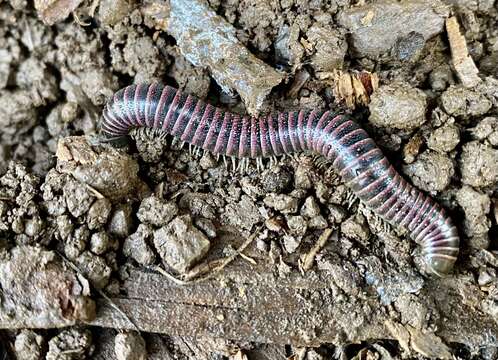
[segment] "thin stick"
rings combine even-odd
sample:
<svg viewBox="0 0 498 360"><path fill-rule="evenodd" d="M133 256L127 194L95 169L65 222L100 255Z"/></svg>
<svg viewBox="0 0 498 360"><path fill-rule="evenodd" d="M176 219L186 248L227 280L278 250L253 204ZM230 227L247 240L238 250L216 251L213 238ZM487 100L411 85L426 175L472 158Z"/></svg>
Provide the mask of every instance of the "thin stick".
<svg viewBox="0 0 498 360"><path fill-rule="evenodd" d="M305 255L303 263L301 267L303 271L308 271L312 266L316 255L325 245L328 240L334 231L335 238L338 236L337 232L330 228L326 228L320 236L318 240L308 253Z"/></svg>

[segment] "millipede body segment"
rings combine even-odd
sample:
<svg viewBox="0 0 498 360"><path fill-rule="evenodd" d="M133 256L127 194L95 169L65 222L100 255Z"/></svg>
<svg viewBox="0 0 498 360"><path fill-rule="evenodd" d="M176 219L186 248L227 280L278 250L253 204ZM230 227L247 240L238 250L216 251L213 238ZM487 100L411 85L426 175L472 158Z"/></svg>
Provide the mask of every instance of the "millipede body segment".
<svg viewBox="0 0 498 360"><path fill-rule="evenodd" d="M326 157L348 185L369 208L392 225L407 228L412 239L421 244L430 270L439 275L444 275L451 271L459 251L459 236L451 220L437 203L403 179L397 172L366 132L347 116L329 111L308 111L286 112L260 117L242 116L224 111L171 87L154 83L147 85L132 85L118 91L106 106L103 113L102 131L106 136L115 137L127 135L131 129L139 127L158 129L187 143L200 147L213 153L242 158L258 158L308 150L314 151Z"/></svg>

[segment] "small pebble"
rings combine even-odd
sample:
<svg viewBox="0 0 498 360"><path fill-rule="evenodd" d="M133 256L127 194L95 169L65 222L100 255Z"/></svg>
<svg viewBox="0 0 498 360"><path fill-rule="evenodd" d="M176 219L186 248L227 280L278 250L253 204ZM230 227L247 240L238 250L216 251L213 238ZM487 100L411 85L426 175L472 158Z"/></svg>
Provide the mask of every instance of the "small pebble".
<svg viewBox="0 0 498 360"><path fill-rule="evenodd" d="M92 235L90 239L90 249L94 254L99 255L100 255L106 252L109 248L110 242L110 238L109 236L106 232L102 231L97 233L92 234Z"/></svg>
<svg viewBox="0 0 498 360"><path fill-rule="evenodd" d="M159 254L164 261L175 270L180 273L185 273L198 261L206 255L210 247L210 242L206 236L192 224L192 220L189 214L177 217L167 225L155 231L153 235L153 239L154 245Z"/></svg>
<svg viewBox="0 0 498 360"><path fill-rule="evenodd" d="M137 333L127 332L117 334L115 338L115 353L117 360L146 360L147 356L146 347L145 341L141 335Z"/></svg>
<svg viewBox="0 0 498 360"><path fill-rule="evenodd" d="M282 194L277 194L273 193L266 196L263 201L268 206L272 208L285 214L292 214L297 212L298 206L298 200L290 195Z"/></svg>

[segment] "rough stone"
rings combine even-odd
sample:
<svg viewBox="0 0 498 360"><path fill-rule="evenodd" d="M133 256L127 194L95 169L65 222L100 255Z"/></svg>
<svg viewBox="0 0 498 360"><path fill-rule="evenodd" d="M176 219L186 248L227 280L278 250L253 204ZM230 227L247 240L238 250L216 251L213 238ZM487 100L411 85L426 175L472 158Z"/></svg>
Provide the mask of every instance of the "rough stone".
<svg viewBox="0 0 498 360"><path fill-rule="evenodd" d="M460 133L459 129L456 125L452 124L447 124L439 128L438 128L432 132L427 140L427 146L431 149L440 152L448 152L452 150L456 147L460 141Z"/></svg>
<svg viewBox="0 0 498 360"><path fill-rule="evenodd" d="M309 28L306 35L308 40L315 50L314 54L311 58L312 67L317 71L322 71L329 72L335 69L342 69L345 55L348 47L343 35L339 32L335 30L331 30L329 26L325 26L316 22L312 27Z"/></svg>
<svg viewBox="0 0 498 360"><path fill-rule="evenodd" d="M421 126L426 120L427 98L425 93L404 83L395 83L379 87L379 89L372 94L370 105L369 104L370 114L369 121L374 125L388 129L395 130L413 130Z"/></svg>
<svg viewBox="0 0 498 360"><path fill-rule="evenodd" d="M460 161L460 166L463 183L476 187L485 187L494 185L498 179L498 150L493 149L491 146L477 142L479 141L473 141L463 145Z"/></svg>
<svg viewBox="0 0 498 360"><path fill-rule="evenodd" d="M68 173L72 175L81 182L88 185L110 199L119 199L133 194L141 182L138 178L138 163L128 155L111 148L107 148L104 152L98 153L93 149L84 137L69 137L60 140L58 144L56 155L58 159L57 164L57 170L63 173Z"/></svg>
<svg viewBox="0 0 498 360"><path fill-rule="evenodd" d="M456 193L456 198L459 204L463 209L465 213L464 230L469 237L476 236L480 237L485 236L487 239L487 234L491 225L491 222L487 215L490 211L491 202L489 196L481 193L469 186L465 185Z"/></svg>
<svg viewBox="0 0 498 360"><path fill-rule="evenodd" d="M132 209L130 204L121 204L116 207L109 220L108 225L108 230L110 233L120 237L125 237L129 235L133 225L132 213Z"/></svg>
<svg viewBox="0 0 498 360"><path fill-rule="evenodd" d="M17 246L8 252L4 250L0 251L0 285L2 289L2 299L0 315L0 328L48 328L62 324L73 325L79 320L86 321L95 318L95 304L89 297L88 285L81 282L73 271L67 268L53 252L45 251L38 247L24 246Z"/></svg>
<svg viewBox="0 0 498 360"><path fill-rule="evenodd" d="M21 360L38 360L42 358L42 353L43 337L35 332L31 330L22 330L16 337L14 347L16 359Z"/></svg>
<svg viewBox="0 0 498 360"><path fill-rule="evenodd" d="M105 198L97 199L92 205L88 211L87 218L87 223L90 230L94 230L99 228L106 224L112 209L112 205L110 201Z"/></svg>
<svg viewBox="0 0 498 360"><path fill-rule="evenodd" d="M343 235L347 237L361 242L362 243L366 242L370 236L370 231L366 223L363 218L359 219L354 217L350 217L345 221L341 224L341 231Z"/></svg>
<svg viewBox="0 0 498 360"><path fill-rule="evenodd" d="M278 166L276 167L272 167L266 171L262 175L262 182L263 190L267 193L281 193L288 189L292 183L293 179L292 173L284 167Z"/></svg>
<svg viewBox="0 0 498 360"><path fill-rule="evenodd" d="M310 176L309 171L310 171L309 167L299 164L295 172L295 187L301 189L308 189L312 188L313 185Z"/></svg>
<svg viewBox="0 0 498 360"><path fill-rule="evenodd" d="M134 2L127 0L104 0L100 1L98 15L103 24L108 25L114 25L118 23L126 16L130 13L133 7L132 4Z"/></svg>
<svg viewBox="0 0 498 360"><path fill-rule="evenodd" d="M141 222L153 225L159 227L166 225L170 221L171 221L178 212L178 206L173 202L168 202L155 196L151 196L144 199L141 204L137 213L137 217Z"/></svg>
<svg viewBox="0 0 498 360"><path fill-rule="evenodd" d="M106 252L110 247L110 243L111 243L109 235L106 232L102 231L101 232L95 233L91 235L90 242L90 249L94 254L99 255L100 255Z"/></svg>
<svg viewBox="0 0 498 360"><path fill-rule="evenodd" d="M325 229L328 225L328 223L324 216L320 215L319 215L312 218L308 221L308 225L310 229Z"/></svg>
<svg viewBox="0 0 498 360"><path fill-rule="evenodd" d="M315 217L319 215L320 215L320 209L314 197L312 196L308 196L310 197L307 197L302 207L301 206L300 214L306 217L311 218Z"/></svg>
<svg viewBox="0 0 498 360"><path fill-rule="evenodd" d="M143 265L152 265L155 261L156 257L153 251L147 242L152 239L153 229L149 225L140 224L135 232L125 239L123 246L123 251L124 255L132 258L140 264Z"/></svg>
<svg viewBox="0 0 498 360"><path fill-rule="evenodd" d="M117 334L115 338L115 345L114 347L117 360L146 360L147 356L146 345L145 341L141 335L137 333L126 332Z"/></svg>
<svg viewBox="0 0 498 360"><path fill-rule="evenodd" d="M453 161L444 155L433 151L424 151L417 159L414 163L404 166L403 169L405 173L416 187L429 192L432 191L443 191L449 184L451 179L455 172Z"/></svg>
<svg viewBox="0 0 498 360"><path fill-rule="evenodd" d="M478 140L486 140L486 138L493 147L498 145L498 117L486 117L479 122L473 129L471 129L473 137Z"/></svg>
<svg viewBox="0 0 498 360"><path fill-rule="evenodd" d="M462 117L465 118L484 115L491 109L492 105L491 101L486 96L479 92L464 87L459 85L454 86L450 86L440 97L442 107L449 115Z"/></svg>
<svg viewBox="0 0 498 360"><path fill-rule="evenodd" d="M286 220L287 224L288 227L291 234L301 236L305 234L307 229L307 222L304 218L303 216L287 216Z"/></svg>
<svg viewBox="0 0 498 360"><path fill-rule="evenodd" d="M444 22L450 10L440 1L418 0L412 0L401 2L390 0L382 0L346 9L338 15L338 23L351 33L351 40L350 44L353 51L358 57L377 57L390 52L398 38L407 36L412 32L417 32L426 40L444 31Z"/></svg>
<svg viewBox="0 0 498 360"><path fill-rule="evenodd" d="M111 274L112 270L106 263L104 259L100 257L95 255L88 251L84 251L75 261L77 264L80 271L89 279L93 286L99 289L103 288L108 284Z"/></svg>
<svg viewBox="0 0 498 360"><path fill-rule="evenodd" d="M261 220L261 215L253 200L247 195L242 195L241 200L237 203L231 203L226 206L225 212L223 215L223 220L227 223L239 228L250 229L257 223Z"/></svg>
<svg viewBox="0 0 498 360"><path fill-rule="evenodd" d="M63 189L64 196L66 201L67 208L72 215L77 218L85 214L90 208L92 204L95 199L89 191L84 184L82 184L77 181L71 180L66 183Z"/></svg>
<svg viewBox="0 0 498 360"><path fill-rule="evenodd" d="M282 239L283 239L283 243L285 250L289 253L294 253L300 245L302 237L298 237L289 235L284 235Z"/></svg>
<svg viewBox="0 0 498 360"><path fill-rule="evenodd" d="M92 346L92 337L89 330L81 330L72 328L70 329L64 330L48 342L48 352L46 356L46 360L70 360L86 358L93 351Z"/></svg>
<svg viewBox="0 0 498 360"><path fill-rule="evenodd" d="M289 195L283 194L275 194L273 193L266 196L263 201L268 206L272 208L285 214L292 214L297 212L298 206L298 199L295 198Z"/></svg>
<svg viewBox="0 0 498 360"><path fill-rule="evenodd" d="M192 221L189 215L184 215L177 217L166 226L162 227L154 232L153 237L154 245L160 256L167 264L180 273L184 273L207 253L210 247L210 242L203 233L193 226Z"/></svg>

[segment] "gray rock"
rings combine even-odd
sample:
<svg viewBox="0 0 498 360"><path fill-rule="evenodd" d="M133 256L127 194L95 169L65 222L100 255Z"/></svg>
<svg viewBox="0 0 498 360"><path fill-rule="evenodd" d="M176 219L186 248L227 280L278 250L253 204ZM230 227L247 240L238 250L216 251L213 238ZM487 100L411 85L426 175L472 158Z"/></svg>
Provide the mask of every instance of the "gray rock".
<svg viewBox="0 0 498 360"><path fill-rule="evenodd" d="M194 221L195 225L209 237L207 238L212 238L210 239L216 238L217 234L216 229L216 227L211 220L202 218L199 218Z"/></svg>
<svg viewBox="0 0 498 360"><path fill-rule="evenodd" d="M295 198L289 195L283 194L277 194L273 193L266 196L263 201L268 206L272 208L285 214L292 214L297 212L298 206L298 199Z"/></svg>
<svg viewBox="0 0 498 360"><path fill-rule="evenodd" d="M295 21L291 26L283 25L280 29L276 40L274 45L275 49L275 54L278 61L282 63L286 63L294 67L296 67L300 64L304 54L304 49L299 40L300 32L299 25Z"/></svg>
<svg viewBox="0 0 498 360"><path fill-rule="evenodd" d="M104 288L108 284L111 274L111 269L106 263L104 259L100 257L95 255L88 251L84 251L76 260L78 267L83 274L85 276L89 279L93 286L99 289Z"/></svg>
<svg viewBox="0 0 498 360"><path fill-rule="evenodd" d="M180 273L184 273L207 253L210 247L210 242L203 233L193 226L192 220L189 215L185 215L177 217L166 226L162 227L154 232L153 237L154 245L159 254L164 261L175 270Z"/></svg>
<svg viewBox="0 0 498 360"><path fill-rule="evenodd" d="M370 231L368 226L365 221L366 220L362 217L351 217L349 218L341 224L341 233L345 236L352 239L356 240L362 243L364 243L369 239L370 235Z"/></svg>
<svg viewBox="0 0 498 360"><path fill-rule="evenodd" d="M481 93L464 87L460 85L455 86L451 86L442 94L440 99L443 108L449 115L458 116L465 118L484 115L491 109L492 105L491 101L486 96Z"/></svg>
<svg viewBox="0 0 498 360"><path fill-rule="evenodd" d="M257 223L261 220L261 215L258 209L255 205L253 200L247 195L242 195L241 200L237 203L231 203L226 206L225 211L223 215L223 221L234 226L249 230Z"/></svg>
<svg viewBox="0 0 498 360"><path fill-rule="evenodd" d="M295 187L299 189L308 189L312 188L312 183L309 172L310 172L310 168L306 166L299 164L295 172Z"/></svg>
<svg viewBox="0 0 498 360"><path fill-rule="evenodd" d="M322 71L329 72L335 69L342 69L345 56L348 48L347 43L343 35L336 30L332 30L329 26L325 26L316 22L314 25L309 28L306 35L308 40L314 48L315 52L311 58L311 64L315 71Z"/></svg>
<svg viewBox="0 0 498 360"><path fill-rule="evenodd" d="M412 31L405 36L398 37L393 47L392 46L391 54L393 58L399 61L405 62L410 61L414 62L419 58L425 45L425 41L424 36L420 33L416 31Z"/></svg>
<svg viewBox="0 0 498 360"><path fill-rule="evenodd" d="M49 348L46 356L46 360L70 360L86 358L87 355L90 355L92 342L92 337L89 330L81 330L74 328L64 330L48 342Z"/></svg>
<svg viewBox="0 0 498 360"><path fill-rule="evenodd" d="M205 170L213 168L217 166L217 162L216 160L210 152L206 151L203 155L199 161L199 166L200 164L201 168Z"/></svg>
<svg viewBox="0 0 498 360"><path fill-rule="evenodd" d="M178 213L178 209L177 205L173 202L168 202L155 196L151 196L144 199L141 204L137 213L137 217L141 222L149 224L160 227L165 225Z"/></svg>
<svg viewBox="0 0 498 360"><path fill-rule="evenodd" d="M347 9L341 12L338 17L339 24L347 29L350 33L351 38L350 45L354 54L360 57L377 57L389 53L399 38L407 37L411 32L417 32L426 40L444 31L444 22L450 10L440 1L418 0L411 0L400 2L392 0L381 0L375 2Z"/></svg>
<svg viewBox="0 0 498 360"><path fill-rule="evenodd" d="M72 233L74 228L74 226L69 215L61 215L56 218L56 222L57 230L59 237L63 240L67 240Z"/></svg>
<svg viewBox="0 0 498 360"><path fill-rule="evenodd" d="M483 119L471 130L473 137L479 140L488 140L491 145L496 146L498 145L498 117L487 117Z"/></svg>
<svg viewBox="0 0 498 360"><path fill-rule="evenodd" d="M30 95L27 91L21 90L12 92L8 91L0 93L0 126L2 130L0 137L7 145L12 141L12 136L23 134L30 130L37 122L37 113Z"/></svg>
<svg viewBox="0 0 498 360"><path fill-rule="evenodd" d="M439 128L438 128L432 132L427 140L427 146L431 149L440 152L448 152L452 150L456 147L460 141L460 133L459 129L456 125L452 124L447 124Z"/></svg>
<svg viewBox="0 0 498 360"><path fill-rule="evenodd" d="M90 230L94 230L105 225L106 224L112 209L111 202L105 198L97 199L92 205L88 211L87 218L87 223Z"/></svg>
<svg viewBox="0 0 498 360"><path fill-rule="evenodd" d="M73 136L64 138L59 141L56 156L58 157L57 166L58 171L64 173L68 173L74 176L77 180L90 186L108 198L112 200L130 196L130 194L136 194L135 190L140 189L139 186L144 184L138 177L138 163L129 155L112 148L107 148L101 152L96 152L84 137Z"/></svg>
<svg viewBox="0 0 498 360"><path fill-rule="evenodd" d="M491 222L487 215L490 211L491 202L489 196L481 193L469 186L465 185L456 193L456 199L461 207L462 207L465 213L464 229L466 234L470 237L476 236L482 238L483 236L487 239L487 234L491 225Z"/></svg>
<svg viewBox="0 0 498 360"><path fill-rule="evenodd" d="M67 208L73 217L78 217L84 215L89 209L95 199L89 191L85 186L85 185L73 180L66 183L63 189L64 196L66 201Z"/></svg>
<svg viewBox="0 0 498 360"><path fill-rule="evenodd" d="M306 233L307 227L307 222L304 218L303 216L287 216L286 219L287 225L291 234L295 235L302 236Z"/></svg>
<svg viewBox="0 0 498 360"><path fill-rule="evenodd" d="M16 246L8 251L0 250L0 286L2 290L2 314L8 314L6 320L11 328L53 328L58 326L73 325L78 321L91 321L95 316L95 303L88 297L89 290L72 269L68 268L61 258L51 251L44 251L40 246ZM56 301L61 298L62 293L64 301Z"/></svg>
<svg viewBox="0 0 498 360"><path fill-rule="evenodd" d="M279 73L249 52L247 48L238 41L235 28L210 8L207 2L196 0L175 0L170 2L171 8L168 21L168 31L175 39L182 53L192 64L209 69L212 76L223 90L234 89L238 92L246 106L248 113L253 114L259 111L266 96L274 86L281 82L283 75Z"/></svg>
<svg viewBox="0 0 498 360"><path fill-rule="evenodd" d="M109 235L106 232L102 231L101 232L95 233L91 235L90 242L90 249L94 254L99 255L103 254L104 253L108 250L109 250L111 243Z"/></svg>
<svg viewBox="0 0 498 360"><path fill-rule="evenodd" d="M301 243L302 237L298 236L284 235L282 239L283 239L283 243L285 250L289 253L294 253Z"/></svg>
<svg viewBox="0 0 498 360"><path fill-rule="evenodd" d="M155 261L156 257L153 251L149 245L148 240L152 238L153 230L149 225L140 224L135 232L125 239L123 246L123 251L124 255L132 258L140 264L143 265L152 265Z"/></svg>
<svg viewBox="0 0 498 360"><path fill-rule="evenodd" d="M214 219L218 218L217 209L224 207L224 201L220 197L210 194L190 192L182 196L179 202L179 206L183 209L187 209L193 216L198 216L203 217L209 219Z"/></svg>
<svg viewBox="0 0 498 360"><path fill-rule="evenodd" d="M146 360L147 356L146 345L145 341L141 335L137 333L126 332L117 334L115 338L115 353L117 360Z"/></svg>
<svg viewBox="0 0 498 360"><path fill-rule="evenodd" d="M16 359L21 360L38 360L42 358L42 353L43 337L35 332L31 330L22 330L16 337L14 345Z"/></svg>
<svg viewBox="0 0 498 360"><path fill-rule="evenodd" d="M90 234L89 229L84 225L76 228L72 235L67 240L64 245L64 251L67 257L71 259L75 259L77 257L85 250Z"/></svg>
<svg viewBox="0 0 498 360"><path fill-rule="evenodd" d="M129 235L133 224L132 213L132 209L130 204L119 204L116 208L111 217L108 224L108 230L110 233L120 237L125 237Z"/></svg>
<svg viewBox="0 0 498 360"><path fill-rule="evenodd" d="M320 215L320 209L314 197L312 196L308 196L310 197L307 197L302 207L301 206L300 214L306 217L311 218Z"/></svg>
<svg viewBox="0 0 498 360"><path fill-rule="evenodd" d="M369 107L370 111L369 121L374 125L388 129L397 130L413 130L419 127L426 121L427 99L425 93L404 83L395 83L383 86L373 93Z"/></svg>
<svg viewBox="0 0 498 360"><path fill-rule="evenodd" d="M329 212L329 216L328 218L331 223L336 224L343 222L347 215L347 212L341 206L333 204L330 204L328 207Z"/></svg>
<svg viewBox="0 0 498 360"><path fill-rule="evenodd" d="M451 178L455 173L453 161L446 156L442 154L428 150L419 155L417 159L414 163L407 165L403 167L404 172L410 179L415 186L426 191L442 191L449 185Z"/></svg>
<svg viewBox="0 0 498 360"><path fill-rule="evenodd" d="M429 82L433 90L438 91L442 91L446 89L449 84L453 84L454 80L453 73L450 66L448 64L444 64L435 68L429 75Z"/></svg>
<svg viewBox="0 0 498 360"><path fill-rule="evenodd" d="M293 179L292 173L284 167L279 166L275 166L263 172L262 177L262 182L263 190L267 193L281 193L288 189L292 183Z"/></svg>
<svg viewBox="0 0 498 360"><path fill-rule="evenodd" d="M491 146L477 142L479 141L473 141L463 145L460 161L461 174L463 183L476 187L485 187L494 185L498 180L498 150L493 149Z"/></svg>
<svg viewBox="0 0 498 360"><path fill-rule="evenodd" d="M104 0L99 3L99 7L98 16L104 25L114 25L121 21L122 19L130 13L133 8L133 2L128 0Z"/></svg>
<svg viewBox="0 0 498 360"><path fill-rule="evenodd" d="M328 223L326 219L321 215L319 215L312 218L308 221L308 225L310 229L325 229L328 225Z"/></svg>

